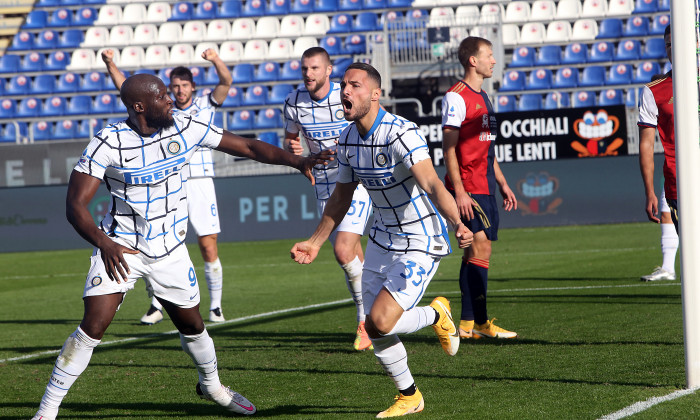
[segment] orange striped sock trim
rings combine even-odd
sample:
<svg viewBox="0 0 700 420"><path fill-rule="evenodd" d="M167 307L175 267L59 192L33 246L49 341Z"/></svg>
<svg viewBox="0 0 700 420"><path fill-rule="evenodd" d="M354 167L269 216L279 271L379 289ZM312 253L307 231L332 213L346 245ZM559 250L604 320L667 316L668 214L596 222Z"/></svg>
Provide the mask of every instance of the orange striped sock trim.
<svg viewBox="0 0 700 420"><path fill-rule="evenodd" d="M473 264L483 268L489 269L489 260L474 258L470 258L468 261L469 264Z"/></svg>

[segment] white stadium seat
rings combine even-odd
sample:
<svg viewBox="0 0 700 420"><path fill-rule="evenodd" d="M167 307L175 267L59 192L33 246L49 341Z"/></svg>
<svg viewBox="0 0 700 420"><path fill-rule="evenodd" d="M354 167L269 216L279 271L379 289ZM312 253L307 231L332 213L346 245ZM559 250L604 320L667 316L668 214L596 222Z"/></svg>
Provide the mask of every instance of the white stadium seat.
<svg viewBox="0 0 700 420"><path fill-rule="evenodd" d="M482 6L481 11L479 22L480 25L495 24L502 21L504 12L502 4L486 4Z"/></svg>
<svg viewBox="0 0 700 420"><path fill-rule="evenodd" d="M220 57L223 61L227 63L240 61L242 58L244 49L243 44L239 41L224 41L219 48L219 53Z"/></svg>
<svg viewBox="0 0 700 420"><path fill-rule="evenodd" d="M583 0L582 8L581 13L581 17L600 18L604 17L607 13L607 0Z"/></svg>
<svg viewBox="0 0 700 420"><path fill-rule="evenodd" d="M165 2L154 2L149 4L145 21L148 22L166 22L170 17L172 12L170 4Z"/></svg>
<svg viewBox="0 0 700 420"><path fill-rule="evenodd" d="M520 30L517 24L502 24L502 40L504 45L511 46L517 45L520 41Z"/></svg>
<svg viewBox="0 0 700 420"><path fill-rule="evenodd" d="M231 30L231 26L228 20L219 19L210 21L207 27L207 32L206 39L210 41L213 40L225 40L229 38Z"/></svg>
<svg viewBox="0 0 700 420"><path fill-rule="evenodd" d="M194 21L188 21L183 25L182 35L181 42L190 42L194 43L204 40L207 30L206 25L203 21L196 20Z"/></svg>
<svg viewBox="0 0 700 420"><path fill-rule="evenodd" d="M453 26L455 22L455 14L454 10L450 7L435 7L430 10L428 26L433 27L446 27Z"/></svg>
<svg viewBox="0 0 700 420"><path fill-rule="evenodd" d="M555 43L568 42L571 36L572 30L571 24L567 21L554 21L549 23L547 27L546 38L546 43Z"/></svg>
<svg viewBox="0 0 700 420"><path fill-rule="evenodd" d="M191 44L182 43L173 45L170 50L169 60L170 64L177 65L187 65L191 63L193 58L194 50Z"/></svg>
<svg viewBox="0 0 700 420"><path fill-rule="evenodd" d="M512 1L507 4L504 17L503 22L508 23L522 23L527 22L530 18L530 14L531 12L529 3L524 1Z"/></svg>
<svg viewBox="0 0 700 420"><path fill-rule="evenodd" d="M300 57L307 49L318 46L318 40L314 37L300 37L295 40L292 55L294 57Z"/></svg>
<svg viewBox="0 0 700 420"><path fill-rule="evenodd" d="M635 7L634 0L611 0L608 6L607 15L610 16L621 16L628 17L633 12Z"/></svg>
<svg viewBox="0 0 700 420"><path fill-rule="evenodd" d="M256 24L255 38L273 38L277 37L280 31L280 22L277 17L267 16L259 18Z"/></svg>
<svg viewBox="0 0 700 420"><path fill-rule="evenodd" d="M219 51L218 44L214 42L203 42L198 44L195 48L194 53L192 60L192 64L200 65L209 63L210 62L202 58L202 54L205 50L209 49L213 49L218 54Z"/></svg>
<svg viewBox="0 0 700 420"><path fill-rule="evenodd" d="M130 46L123 48L120 54L120 64L122 67L133 68L141 68L144 60L145 54L143 48L139 46Z"/></svg>
<svg viewBox="0 0 700 420"><path fill-rule="evenodd" d="M556 6L553 0L537 0L531 4L531 10L530 19L533 21L553 21L556 14Z"/></svg>
<svg viewBox="0 0 700 420"><path fill-rule="evenodd" d="M520 43L527 44L532 44L545 42L544 41L546 34L546 30L543 23L539 22L528 22L522 26L520 33Z"/></svg>
<svg viewBox="0 0 700 420"><path fill-rule="evenodd" d="M107 44L109 37L109 32L106 27L89 27L86 32L83 43L80 45L84 46L101 47Z"/></svg>
<svg viewBox="0 0 700 420"><path fill-rule="evenodd" d="M182 27L180 24L173 22L167 22L160 25L157 38L159 43L175 43L179 42L182 38Z"/></svg>
<svg viewBox="0 0 700 420"><path fill-rule="evenodd" d="M296 37L301 36L303 32L305 27L305 23L303 18L299 15L288 15L283 17L281 21L278 35L284 37Z"/></svg>
<svg viewBox="0 0 700 420"><path fill-rule="evenodd" d="M113 27L110 31L110 35L108 45L114 45L112 46L123 45L125 46L130 44L133 38L133 28L128 25L118 25Z"/></svg>
<svg viewBox="0 0 700 420"><path fill-rule="evenodd" d="M95 25L117 25L122 19L122 10L120 6L114 5L102 5L99 11L97 20L95 21Z"/></svg>
<svg viewBox="0 0 700 420"><path fill-rule="evenodd" d="M580 19L575 21L572 29L571 41L581 41L594 40L598 34L598 27L597 22L593 19Z"/></svg>
<svg viewBox="0 0 700 420"><path fill-rule="evenodd" d="M268 58L272 60L285 59L289 59L292 55L294 50L294 46L292 41L288 38L276 38L270 41L268 52Z"/></svg>
<svg viewBox="0 0 700 420"><path fill-rule="evenodd" d="M581 13L582 6L580 0L559 0L557 7L556 20L575 20L580 17Z"/></svg>
<svg viewBox="0 0 700 420"><path fill-rule="evenodd" d="M162 67L167 65L169 61L169 50L167 46L161 45L151 45L146 49L143 64L145 67L152 68L157 68Z"/></svg>
<svg viewBox="0 0 700 420"><path fill-rule="evenodd" d="M268 58L268 46L267 42L260 40L251 40L246 42L243 53L243 60L264 60ZM291 54L291 48L290 51Z"/></svg>
<svg viewBox="0 0 700 420"><path fill-rule="evenodd" d="M480 16L480 12L478 7L474 5L462 5L458 6L455 12L455 20L457 25L475 25L478 21Z"/></svg>
<svg viewBox="0 0 700 420"><path fill-rule="evenodd" d="M255 21L251 18L238 18L233 21L232 25L231 34L231 38L234 39L248 40L254 38L255 28Z"/></svg>
<svg viewBox="0 0 700 420"><path fill-rule="evenodd" d="M148 23L137 25L134 29L133 39L139 44L143 44L150 45L156 42L158 34L158 28L154 24Z"/></svg>
<svg viewBox="0 0 700 420"><path fill-rule="evenodd" d="M321 14L311 14L306 18L304 32L305 35L325 35L330 27L330 21L327 15Z"/></svg>
<svg viewBox="0 0 700 420"><path fill-rule="evenodd" d="M125 5L122 14L122 18L120 23L125 24L138 24L146 21L147 11L145 4L141 3L131 3Z"/></svg>
<svg viewBox="0 0 700 420"><path fill-rule="evenodd" d="M95 60L95 52L91 49L77 49L72 52L70 64L65 68L68 70L88 70L93 68Z"/></svg>

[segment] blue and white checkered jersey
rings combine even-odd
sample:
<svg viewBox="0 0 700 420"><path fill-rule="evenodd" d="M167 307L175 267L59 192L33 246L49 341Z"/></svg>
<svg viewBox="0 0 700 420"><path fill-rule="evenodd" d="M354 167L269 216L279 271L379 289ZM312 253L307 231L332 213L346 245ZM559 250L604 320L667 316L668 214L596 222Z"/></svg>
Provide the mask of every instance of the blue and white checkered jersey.
<svg viewBox="0 0 700 420"><path fill-rule="evenodd" d="M317 153L323 150L336 150L338 137L344 128L350 124L345 120L340 95L340 84L331 81L329 93L325 97L318 101L313 100L305 86L290 93L285 100L284 108L285 130L291 133L300 133L305 140L311 153ZM338 166L335 160L326 165L320 165L314 168L316 199L324 200L328 199L334 190L337 177Z"/></svg>
<svg viewBox="0 0 700 420"><path fill-rule="evenodd" d="M137 249L150 258L164 258L177 247L184 244L188 225L187 195L185 185L188 179L187 164L201 147L216 148L222 139L222 129L183 113L175 113L175 126L164 130L160 130L149 137L141 137L123 121L106 126L89 143L76 166L75 170L104 180L111 195L110 209L98 227L108 236L127 246Z"/></svg>
<svg viewBox="0 0 700 420"><path fill-rule="evenodd" d="M187 109L174 109L176 113L182 113L195 116L201 120L213 123L214 119L214 115L217 109L220 105L216 103L212 95L213 92L207 95L200 96L193 98L192 104ZM215 176L212 150L208 148L200 148L191 159L189 166L189 178L194 178L213 177Z"/></svg>
<svg viewBox="0 0 700 420"><path fill-rule="evenodd" d="M430 159L427 143L416 124L405 119L379 109L379 113L370 131L363 138L358 132L355 124L351 124L340 136L337 154L339 165L338 182L345 183L359 181L367 190L371 198L374 211L374 222L369 235L370 239L381 248L397 252L422 252L439 257L447 255L451 252L446 222L424 191L420 187L410 171L411 166L421 161Z"/></svg>

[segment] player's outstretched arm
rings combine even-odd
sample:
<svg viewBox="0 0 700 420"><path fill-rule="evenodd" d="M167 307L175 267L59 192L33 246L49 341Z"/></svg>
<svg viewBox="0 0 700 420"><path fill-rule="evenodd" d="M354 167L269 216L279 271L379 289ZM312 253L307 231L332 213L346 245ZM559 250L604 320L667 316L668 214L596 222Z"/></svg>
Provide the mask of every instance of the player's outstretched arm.
<svg viewBox="0 0 700 420"><path fill-rule="evenodd" d="M654 187L654 143L656 132L654 127L639 127L639 159L641 174L644 186L646 198L646 203L645 210L649 220L656 223L660 223L658 204L658 199L655 194Z"/></svg>
<svg viewBox="0 0 700 420"><path fill-rule="evenodd" d="M202 58L212 63L215 68L219 78L219 82L212 92L212 96L218 104L222 104L226 98L230 87L233 81L233 79L230 71L226 65L214 49L210 48L202 52Z"/></svg>
<svg viewBox="0 0 700 420"><path fill-rule="evenodd" d="M101 54L102 60L106 65L108 73L118 91L120 90L122 85L126 78L122 72L117 67L113 60L114 55L114 51L110 49L105 49Z"/></svg>
<svg viewBox="0 0 700 420"><path fill-rule="evenodd" d="M106 236L102 231L98 229L88 209L88 205L94 196L102 181L92 176L73 170L69 182L66 203L66 217L80 235L94 246L100 249L103 262L110 278L119 283L121 278L126 282L129 269L122 253L138 254L138 251L121 246Z"/></svg>
<svg viewBox="0 0 700 420"><path fill-rule="evenodd" d="M315 183L312 171L313 167L317 165L326 165L334 159L332 151L326 150L319 153L306 157L297 156L282 149L258 140L245 138L224 130L222 139L216 150L235 156L244 157L264 163L289 166L297 169L309 179L313 185Z"/></svg>

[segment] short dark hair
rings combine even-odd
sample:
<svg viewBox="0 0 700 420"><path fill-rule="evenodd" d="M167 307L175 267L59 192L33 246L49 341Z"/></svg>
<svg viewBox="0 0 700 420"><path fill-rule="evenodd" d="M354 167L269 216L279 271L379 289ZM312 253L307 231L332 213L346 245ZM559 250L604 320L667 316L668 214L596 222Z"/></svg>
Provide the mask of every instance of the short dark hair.
<svg viewBox="0 0 700 420"><path fill-rule="evenodd" d="M170 79L177 78L188 81L194 85L193 76L192 72L187 67L179 66L172 69L169 77Z"/></svg>
<svg viewBox="0 0 700 420"><path fill-rule="evenodd" d="M346 71L353 69L357 69L365 71L369 75L370 79L377 83L378 87L381 88L381 76L379 72L375 68L369 64L361 62L354 62L347 67Z"/></svg>
<svg viewBox="0 0 700 420"><path fill-rule="evenodd" d="M484 38L471 36L462 40L459 47L458 52L458 57L461 64L465 70L468 68L469 62L469 58L477 55L481 45L487 45L488 47L492 47L492 43L488 40Z"/></svg>
<svg viewBox="0 0 700 420"><path fill-rule="evenodd" d="M669 35L671 34L671 25L669 24L670 25L666 26L664 33L664 38Z"/></svg>
<svg viewBox="0 0 700 420"><path fill-rule="evenodd" d="M320 47L312 47L306 50L305 50L301 57L301 59L314 57L315 56L321 55L325 59L327 63L331 64L331 60L329 55L328 53L324 48Z"/></svg>

